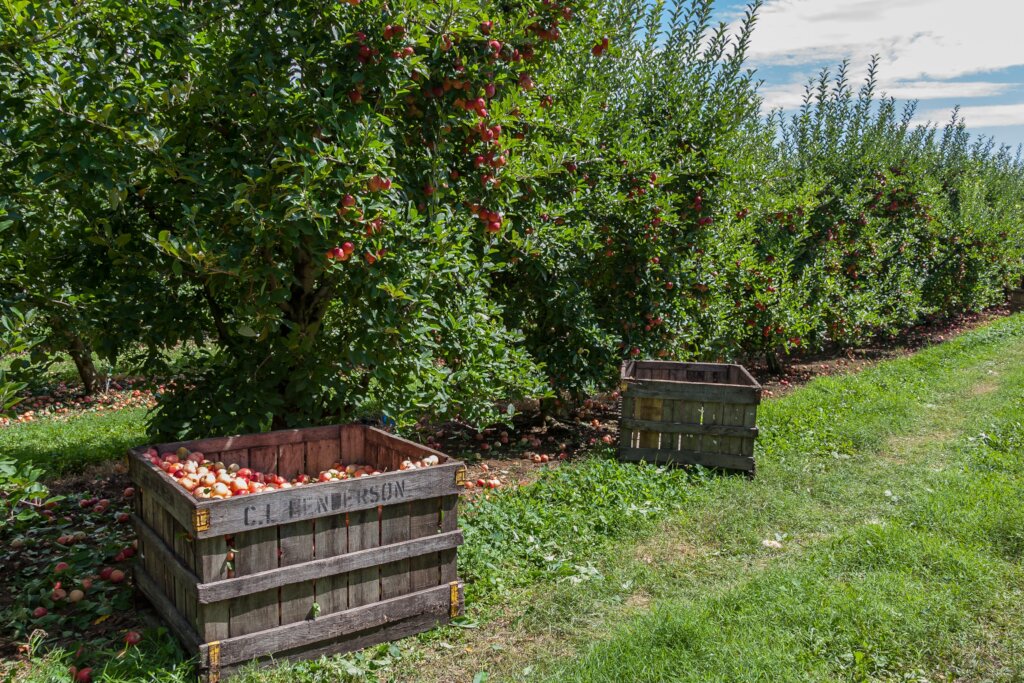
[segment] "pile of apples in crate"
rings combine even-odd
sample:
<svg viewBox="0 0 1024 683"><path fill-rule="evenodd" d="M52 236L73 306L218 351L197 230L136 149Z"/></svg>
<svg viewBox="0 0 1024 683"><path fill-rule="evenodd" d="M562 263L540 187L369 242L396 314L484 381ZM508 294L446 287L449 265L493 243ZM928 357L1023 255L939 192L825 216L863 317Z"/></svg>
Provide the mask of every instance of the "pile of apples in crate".
<svg viewBox="0 0 1024 683"><path fill-rule="evenodd" d="M181 447L177 451L160 454L152 447L145 452L152 465L168 474L180 485L199 499L221 499L279 489L285 489L319 483L352 479L384 473L372 465L335 463L332 468L321 471L316 475L301 474L290 480L277 474L260 472L234 464L208 461L204 453ZM406 460L401 463L399 470L421 469L439 464L438 455L429 455L419 460Z"/></svg>

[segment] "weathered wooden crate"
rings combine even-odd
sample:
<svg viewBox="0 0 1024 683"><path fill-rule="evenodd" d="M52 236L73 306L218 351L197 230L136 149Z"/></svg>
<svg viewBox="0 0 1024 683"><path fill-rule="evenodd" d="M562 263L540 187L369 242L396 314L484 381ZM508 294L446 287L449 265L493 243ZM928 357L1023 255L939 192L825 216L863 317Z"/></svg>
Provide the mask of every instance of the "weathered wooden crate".
<svg viewBox="0 0 1024 683"><path fill-rule="evenodd" d="M358 649L424 631L462 614L463 586L456 576L456 549L464 541L457 524L457 498L465 477L464 465L436 451L363 425L344 425L155 445L160 454L184 447L218 460L291 478L305 472L314 476L339 461L371 464L387 473L216 500L198 500L147 460L144 447L129 450L130 475L137 489L134 523L139 543L139 558L133 572L136 584L188 650L197 655L203 678L214 682L231 669L255 658L300 659ZM437 454L440 464L423 469L398 471L402 460Z"/></svg>
<svg viewBox="0 0 1024 683"><path fill-rule="evenodd" d="M756 415L762 388L741 365L652 361L625 361L621 369L622 408L620 426L619 460L642 461L663 464L687 464L743 471L753 476L755 469L753 451L757 434Z"/></svg>
<svg viewBox="0 0 1024 683"><path fill-rule="evenodd" d="M1024 311L1024 288L1019 288L1017 289L1010 289L1008 293L1009 295L1009 307L1012 312L1019 312Z"/></svg>

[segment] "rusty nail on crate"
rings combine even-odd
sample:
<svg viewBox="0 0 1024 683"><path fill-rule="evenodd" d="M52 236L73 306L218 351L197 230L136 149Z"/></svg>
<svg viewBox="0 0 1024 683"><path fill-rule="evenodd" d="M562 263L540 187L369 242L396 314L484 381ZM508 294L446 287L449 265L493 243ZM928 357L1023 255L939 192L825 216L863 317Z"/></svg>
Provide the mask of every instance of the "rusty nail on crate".
<svg viewBox="0 0 1024 683"><path fill-rule="evenodd" d="M453 618L459 616L459 590L457 581L450 582L450 598L451 602L450 607L450 616Z"/></svg>
<svg viewBox="0 0 1024 683"><path fill-rule="evenodd" d="M194 509L192 515L193 526L195 532L200 532L210 530L210 513L208 509Z"/></svg>

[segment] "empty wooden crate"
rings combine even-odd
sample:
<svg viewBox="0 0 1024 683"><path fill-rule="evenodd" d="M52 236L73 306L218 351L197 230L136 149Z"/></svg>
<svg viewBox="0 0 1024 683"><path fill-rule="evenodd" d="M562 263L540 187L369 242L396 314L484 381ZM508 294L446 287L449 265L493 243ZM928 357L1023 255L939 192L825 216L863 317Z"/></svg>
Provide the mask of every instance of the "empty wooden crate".
<svg viewBox="0 0 1024 683"><path fill-rule="evenodd" d="M130 475L137 489L134 522L139 542L139 559L134 570L135 582L190 653L198 655L200 671L208 681L217 681L224 671L256 658L296 659L348 651L427 630L462 613L463 588L456 575L456 550L463 540L457 525L456 499L466 476L464 465L438 452L364 425L346 425L164 444L129 451ZM151 447L161 454L181 448L204 453L205 458L291 478L331 469L336 462L370 464L386 473L218 499L197 499L145 455ZM438 464L414 470L399 470L404 459L416 460L437 455Z"/></svg>
<svg viewBox="0 0 1024 683"><path fill-rule="evenodd" d="M620 424L619 460L642 461L661 464L685 464L744 471L752 475L755 469L753 450L757 434L756 415L762 389L745 368L739 365L656 361L626 361L621 370L622 410Z"/></svg>

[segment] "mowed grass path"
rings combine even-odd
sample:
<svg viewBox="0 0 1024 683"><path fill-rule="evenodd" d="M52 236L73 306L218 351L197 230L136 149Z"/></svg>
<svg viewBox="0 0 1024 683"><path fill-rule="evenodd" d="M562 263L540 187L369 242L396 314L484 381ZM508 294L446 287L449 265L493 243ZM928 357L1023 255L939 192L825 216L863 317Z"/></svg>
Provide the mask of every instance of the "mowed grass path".
<svg viewBox="0 0 1024 683"><path fill-rule="evenodd" d="M457 647L457 662L434 645L407 659L397 680L487 680L628 681L1024 681L1024 411L1024 317L1017 315L904 359L884 363L857 375L819 379L786 397L761 405L757 480L723 477L688 491L680 511L664 521L656 534L626 544L600 561L590 581L539 585L510 597L502 619L447 641Z"/></svg>

